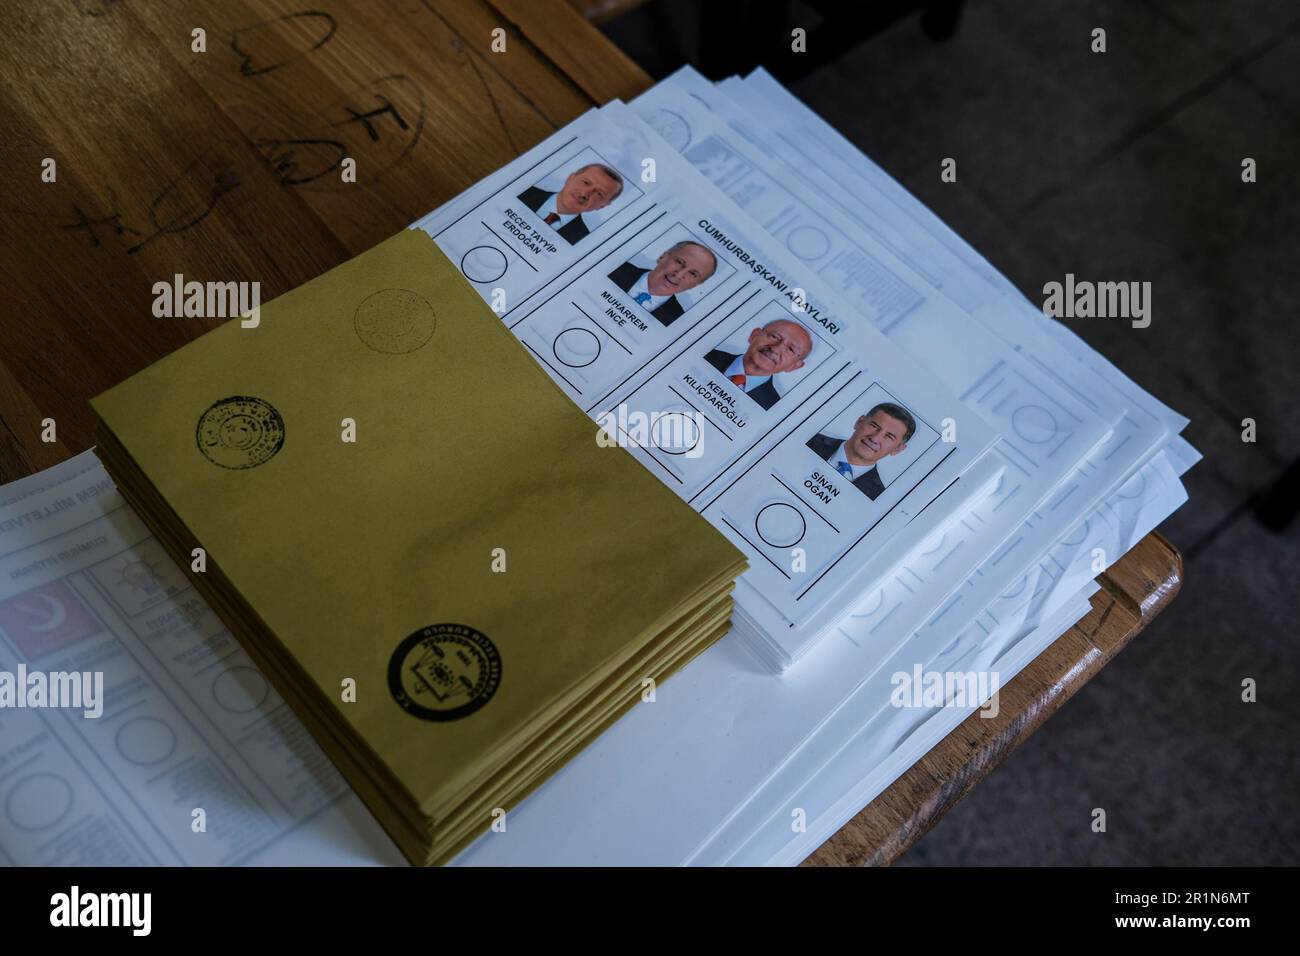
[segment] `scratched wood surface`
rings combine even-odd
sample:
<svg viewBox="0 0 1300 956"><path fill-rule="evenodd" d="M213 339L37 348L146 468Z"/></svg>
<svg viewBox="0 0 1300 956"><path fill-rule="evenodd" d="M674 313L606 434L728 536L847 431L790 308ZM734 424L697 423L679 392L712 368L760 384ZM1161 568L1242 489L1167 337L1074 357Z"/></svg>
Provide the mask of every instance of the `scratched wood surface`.
<svg viewBox="0 0 1300 956"><path fill-rule="evenodd" d="M88 400L222 321L152 317L152 286L177 274L202 281L258 280L265 302L373 245L482 178L592 106L636 96L651 80L561 0L19 0L6 4L0 38L0 153L11 187L0 196L3 252L0 262L0 482L11 481L85 450L92 444ZM1093 675L1170 600L1181 579L1178 552L1154 534L1112 568L1088 618L1065 635L1005 689L999 719L968 721L815 854L809 864L891 862ZM358 183L343 184L337 171L344 155L357 160ZM57 161L57 182L42 183L39 172L46 157ZM191 51L191 30L206 30L207 52ZM506 52L490 51L492 29L506 30ZM45 418L56 420L57 441L40 440Z"/></svg>
<svg viewBox="0 0 1300 956"><path fill-rule="evenodd" d="M4 312L0 338L0 482L49 466L92 445L88 399L195 337L221 320L155 319L151 312L153 283L178 273L201 281L259 280L264 302L366 249L463 190L594 105L635 95L651 81L564 3L529 0L179 0L26 0L6 4L0 59L6 83L0 95L0 153L12 184L2 197L5 254L0 267ZM338 165L345 155L357 161L357 183L342 183ZM57 162L57 182L41 183L41 162L48 157ZM41 442L41 420L55 419L57 443ZM193 29L206 31L206 53L191 51ZM505 29L506 52L491 52L494 28Z"/></svg>

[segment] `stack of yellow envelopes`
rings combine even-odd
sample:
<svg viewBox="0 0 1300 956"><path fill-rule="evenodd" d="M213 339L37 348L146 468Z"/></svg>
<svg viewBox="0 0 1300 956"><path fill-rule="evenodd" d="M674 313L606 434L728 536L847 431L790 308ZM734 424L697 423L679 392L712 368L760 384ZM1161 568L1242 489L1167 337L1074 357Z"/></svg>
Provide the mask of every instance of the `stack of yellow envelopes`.
<svg viewBox="0 0 1300 956"><path fill-rule="evenodd" d="M97 398L99 454L126 496L274 683L407 856L420 864L446 861L550 775L661 681L726 632L734 580L745 568L741 553L623 449L597 445L597 426L557 388L422 231L407 231L265 306L255 328L232 320Z"/></svg>

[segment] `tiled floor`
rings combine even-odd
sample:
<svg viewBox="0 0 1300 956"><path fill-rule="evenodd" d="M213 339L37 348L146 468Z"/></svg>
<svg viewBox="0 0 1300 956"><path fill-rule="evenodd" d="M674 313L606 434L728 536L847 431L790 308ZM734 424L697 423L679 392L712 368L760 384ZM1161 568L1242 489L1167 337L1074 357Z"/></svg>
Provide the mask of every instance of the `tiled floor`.
<svg viewBox="0 0 1300 956"><path fill-rule="evenodd" d="M1300 8L1288 0L968 0L956 36L936 45L921 34L916 17L909 17L793 84L794 91L917 195L1038 302L1044 282L1064 277L1152 282L1152 326L1142 330L1112 319L1072 320L1069 325L1147 389L1193 420L1185 434L1206 457L1185 479L1191 501L1161 529L1186 555L1185 585L1172 607L904 859L906 864L1270 864L1300 862L1300 653L1300 518L1278 533L1256 521L1251 502L1274 486L1300 453ZM958 160L958 184L939 181L940 158ZM1240 702L1241 681L1250 676L1258 682L1258 703ZM675 65L629 49L656 76ZM1106 28L1108 53L1089 51L1092 28ZM1258 161L1258 183L1241 182L1242 158ZM1241 419L1257 420L1258 442L1241 442ZM1107 833L1091 832L1094 807L1107 809ZM1281 489L1282 501L1296 502L1300 487Z"/></svg>

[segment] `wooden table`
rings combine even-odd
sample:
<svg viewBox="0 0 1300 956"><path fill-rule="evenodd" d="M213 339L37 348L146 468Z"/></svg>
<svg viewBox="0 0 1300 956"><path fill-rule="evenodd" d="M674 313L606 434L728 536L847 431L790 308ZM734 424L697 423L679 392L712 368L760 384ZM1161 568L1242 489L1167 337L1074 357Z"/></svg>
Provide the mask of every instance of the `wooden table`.
<svg viewBox="0 0 1300 956"><path fill-rule="evenodd" d="M0 324L0 482L56 464L92 445L88 400L221 321L153 317L153 284L179 273L199 281L259 280L265 302L375 244L480 179L592 106L636 96L651 80L561 0L149 0L27 0L7 7L0 56L6 86L0 96L0 154L10 181L3 200L3 320ZM808 863L887 863L896 858L1122 648L1175 594L1182 576L1178 552L1153 534L1103 576L1091 612L1002 691L1000 717L964 723L813 856ZM357 160L357 184L342 183L337 168L342 155ZM493 29L505 30L506 52L492 52ZM193 52L192 30L205 30L206 52ZM41 180L44 159L55 159L56 181ZM42 441L45 419L54 419L56 441Z"/></svg>

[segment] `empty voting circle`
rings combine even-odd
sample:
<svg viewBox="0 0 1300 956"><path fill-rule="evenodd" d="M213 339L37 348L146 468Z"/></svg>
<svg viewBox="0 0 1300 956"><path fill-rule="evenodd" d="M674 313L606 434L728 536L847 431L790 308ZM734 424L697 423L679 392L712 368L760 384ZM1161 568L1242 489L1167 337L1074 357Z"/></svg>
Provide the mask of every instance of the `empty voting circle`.
<svg viewBox="0 0 1300 956"><path fill-rule="evenodd" d="M797 507L785 502L773 502L760 509L755 520L755 529L760 538L770 546L780 548L792 547L801 541L806 531L806 521Z"/></svg>
<svg viewBox="0 0 1300 956"><path fill-rule="evenodd" d="M567 366L574 368L580 368L588 366L595 362L601 351L601 343L595 334L588 330L577 328L568 328L558 334L553 343L553 353L558 360Z"/></svg>
<svg viewBox="0 0 1300 956"><path fill-rule="evenodd" d="M129 720L118 728L115 737L115 746L123 758L137 765L150 766L163 762L172 756L176 749L177 741L175 733L167 723L157 718L141 716Z"/></svg>
<svg viewBox="0 0 1300 956"><path fill-rule="evenodd" d="M1057 435L1058 427L1055 419L1047 409L1036 405L1027 405L1019 408L1012 414L1012 426L1017 435L1026 441L1035 444L1042 444Z"/></svg>
<svg viewBox="0 0 1300 956"><path fill-rule="evenodd" d="M684 455L695 449L699 444L702 436L698 425L690 414L680 411L671 411L656 416L651 426L651 441L653 446L671 455Z"/></svg>
<svg viewBox="0 0 1300 956"><path fill-rule="evenodd" d="M830 242L825 233L815 227L805 225L795 228L788 234L786 242L790 251L800 258L806 261L818 260L830 250Z"/></svg>
<svg viewBox="0 0 1300 956"><path fill-rule="evenodd" d="M691 140L690 124L679 114L665 109L656 109L649 119L649 125L678 152L683 151L689 144Z"/></svg>
<svg viewBox="0 0 1300 956"><path fill-rule="evenodd" d="M267 698L269 690L266 680L256 669L245 665L229 668L221 674L213 681L212 690L213 696L219 706L232 713L246 713L257 709Z"/></svg>
<svg viewBox="0 0 1300 956"><path fill-rule="evenodd" d="M22 831L31 832L46 829L59 823L72 810L74 795L71 785L62 777L52 773L42 772L21 779L10 791L5 801L6 816L14 827Z"/></svg>
<svg viewBox="0 0 1300 956"><path fill-rule="evenodd" d="M464 275L472 281L479 283L487 283L496 281L506 273L508 265L505 253L496 247L483 245L474 247L467 251L461 261L461 269Z"/></svg>

